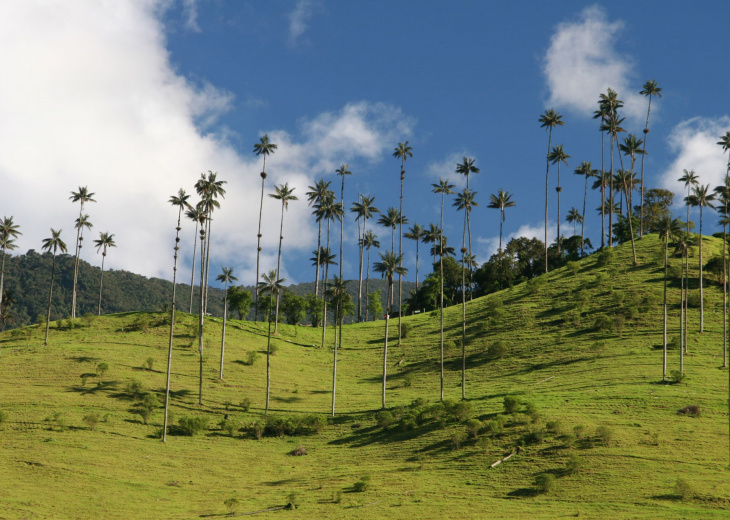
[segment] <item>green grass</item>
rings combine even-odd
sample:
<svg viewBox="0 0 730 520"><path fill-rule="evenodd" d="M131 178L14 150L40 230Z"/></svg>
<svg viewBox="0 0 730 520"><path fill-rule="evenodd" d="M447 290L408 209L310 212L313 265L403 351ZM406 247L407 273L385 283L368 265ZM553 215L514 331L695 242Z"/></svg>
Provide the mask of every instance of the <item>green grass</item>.
<svg viewBox="0 0 730 520"><path fill-rule="evenodd" d="M264 413L266 372L266 324L229 320L224 381L218 381L221 322L207 320L203 406L198 406L198 353L191 330L196 318L179 312L174 343L172 412L174 425L183 417L208 416L208 430L194 437L171 435L164 446L157 437L163 414L158 407L144 426L135 400L125 390L130 382L139 381L143 393L164 393L169 328L165 315L132 313L52 323L49 347L41 347L43 330L36 326L0 334L0 411L8 415L0 424L0 516L10 518L184 518L228 515L227 499L238 514L286 505L294 492L298 505L297 518L526 518L725 518L730 502L728 455L727 371L722 369L722 294L720 286L707 282L705 334L698 334L698 310L690 311L690 343L683 384L667 385L661 383L662 243L653 235L638 242L639 267L630 266L630 244L619 247L611 265L597 269L595 256L581 261L576 274L564 268L546 275L544 283L524 284L467 304L467 395L474 418L483 422L473 439L465 423L428 409L439 401L438 316L427 314L405 318L412 328L399 349L392 322L387 400L396 422L385 430L375 423L381 395L383 321L346 326L338 367L337 415L320 433L256 439L249 429ZM272 361L271 416L326 415L331 406L332 329L327 330L329 348L320 348L321 329L281 325ZM446 335L456 345L447 351L446 398L456 401L461 397L461 306L445 310ZM678 284L670 286L670 337L678 334ZM238 427L232 438L217 425L227 412ZM503 415L505 396L522 401L516 414ZM503 358L489 359L486 349L499 341L506 348ZM701 417L679 416L676 411L691 404L701 407ZM720 240L705 239L705 259L719 252ZM608 331L593 328L598 315L608 316ZM96 413L100 419L93 431L83 417ZM104 377L80 375L95 374L102 361L110 366ZM522 446L513 457L490 470L490 465ZM540 492L535 480L553 481L547 492ZM678 350L670 351L670 368L678 368ZM249 350L260 352L253 366L246 364ZM505 417L502 432L491 430L499 416ZM237 405L246 398L252 403L247 414ZM307 449L304 456L289 455L298 446ZM618 315L624 316L623 328L615 328ZM287 512L257 514L263 518Z"/></svg>

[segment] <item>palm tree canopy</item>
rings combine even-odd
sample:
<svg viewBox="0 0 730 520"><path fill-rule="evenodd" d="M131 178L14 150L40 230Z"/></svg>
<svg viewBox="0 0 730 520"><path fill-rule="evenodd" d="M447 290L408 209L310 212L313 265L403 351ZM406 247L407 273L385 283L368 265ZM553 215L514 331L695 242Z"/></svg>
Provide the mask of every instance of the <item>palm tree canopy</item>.
<svg viewBox="0 0 730 520"><path fill-rule="evenodd" d="M261 292L269 292L274 296L283 289L283 282L285 282L285 278L277 279L276 274L276 270L270 270L269 273L263 273L262 276L263 280L257 284Z"/></svg>
<svg viewBox="0 0 730 520"><path fill-rule="evenodd" d="M367 231L361 240L362 245L368 250L372 247L379 248L381 243L377 240L377 235L371 231Z"/></svg>
<svg viewBox="0 0 730 520"><path fill-rule="evenodd" d="M399 143L394 149L393 156L402 160L402 164L404 164L408 157L413 157L412 151L412 147L409 145L409 141L402 142L404 143Z"/></svg>
<svg viewBox="0 0 730 520"><path fill-rule="evenodd" d="M80 216L75 220L75 228L78 229L86 228L89 229L93 227L93 225L89 220L89 214L85 214Z"/></svg>
<svg viewBox="0 0 730 520"><path fill-rule="evenodd" d="M438 184L432 184L433 190L431 190L435 193L441 194L448 195L453 193L452 188L454 188L454 185L449 183L449 180L447 179L440 178Z"/></svg>
<svg viewBox="0 0 730 520"><path fill-rule="evenodd" d="M572 157L566 153L562 145L557 145L559 146L554 147L548 156L548 160L553 164L560 162L562 162L568 166L567 159Z"/></svg>
<svg viewBox="0 0 730 520"><path fill-rule="evenodd" d="M512 200L512 195L507 190L506 192L500 189L499 189L497 194L490 195L490 201L487 207L493 209L499 209L502 211L508 207L516 207L516 202Z"/></svg>
<svg viewBox="0 0 730 520"><path fill-rule="evenodd" d="M723 135L720 139L716 144L720 145L723 149L723 153L728 151L729 149L730 151L730 131L727 131L724 136Z"/></svg>
<svg viewBox="0 0 730 520"><path fill-rule="evenodd" d="M379 253L381 261L375 263L373 267L375 272L381 273L382 277L387 279L390 284L392 282L394 275L406 275L408 270L400 265L402 263L403 255L388 251L387 253Z"/></svg>
<svg viewBox="0 0 730 520"><path fill-rule="evenodd" d="M106 249L109 247L116 247L116 244L114 240L114 234L110 234L107 232L100 232L99 239L94 240L94 245L97 246L97 254L103 247L104 253L102 254L106 255Z"/></svg>
<svg viewBox="0 0 730 520"><path fill-rule="evenodd" d="M656 80L651 80L646 82L643 86L643 88L640 92L641 95L646 96L653 96L662 97L661 94L662 88L658 86Z"/></svg>
<svg viewBox="0 0 730 520"><path fill-rule="evenodd" d="M195 183L195 188L202 201L208 202L218 198L218 197L225 198L226 191L222 186L228 182L226 181L217 181L217 172L213 172L209 170L207 175L202 173L200 179ZM220 204L216 202L215 204L208 204L209 207L220 207Z"/></svg>
<svg viewBox="0 0 730 520"><path fill-rule="evenodd" d="M458 193L453 204L458 210L465 210L468 212L470 212L472 208L478 206L475 200L475 196L477 192L468 189L464 189L461 193Z"/></svg>
<svg viewBox="0 0 730 520"><path fill-rule="evenodd" d="M190 195L187 195L184 189L181 188L177 195L171 196L168 202L174 206L178 206L184 209L188 209L192 207L188 202Z"/></svg>
<svg viewBox="0 0 730 520"><path fill-rule="evenodd" d="M79 187L78 192L72 191L69 199L73 202L80 202L82 206L87 202L97 202L92 198L96 193L89 192L87 186L82 186L84 187Z"/></svg>
<svg viewBox="0 0 730 520"><path fill-rule="evenodd" d="M316 181L314 186L307 186L310 191L306 192L309 206L320 204L327 198L334 196L334 192L330 189L331 181L326 181L322 179Z"/></svg>
<svg viewBox="0 0 730 520"><path fill-rule="evenodd" d="M539 118L541 128L546 128L546 130L553 128L557 126L564 126L564 121L562 121L562 115L556 112L552 108L545 111Z"/></svg>
<svg viewBox="0 0 730 520"><path fill-rule="evenodd" d="M677 180L684 183L685 187L694 186L698 185L698 178L693 169L689 171L685 169L683 171L684 175Z"/></svg>
<svg viewBox="0 0 730 520"><path fill-rule="evenodd" d="M55 230L51 228L51 237L43 240L42 249L48 252L52 251L54 256L59 249L63 253L67 253L67 247L65 243L60 236L62 230Z"/></svg>
<svg viewBox="0 0 730 520"><path fill-rule="evenodd" d="M342 164L336 171L337 176L342 176L343 178L347 175L352 175L352 173L349 169L349 164Z"/></svg>
<svg viewBox="0 0 730 520"><path fill-rule="evenodd" d="M222 283L227 284L234 281L239 280L233 274L233 268L226 267L222 267L222 273L217 276L216 280Z"/></svg>
<svg viewBox="0 0 730 520"><path fill-rule="evenodd" d="M583 176L588 177L597 177L600 172L601 171L592 169L592 163L589 161L584 161L574 170L574 174Z"/></svg>
<svg viewBox="0 0 730 520"><path fill-rule="evenodd" d="M625 156L629 156L633 158L636 155L641 155L645 153L641 147L644 141L633 134L629 134L628 136L623 139L623 144L619 144L619 149L623 152Z"/></svg>
<svg viewBox="0 0 730 520"><path fill-rule="evenodd" d="M374 204L375 196L360 195L360 202L354 202L350 210L357 215L356 219L358 220L362 218L366 220L373 217L375 213L380 213L380 211Z"/></svg>
<svg viewBox="0 0 730 520"><path fill-rule="evenodd" d="M424 228L415 222L408 232L404 233L404 237L417 242L420 242L424 236L424 232L425 232Z"/></svg>
<svg viewBox="0 0 730 520"><path fill-rule="evenodd" d="M575 222L580 223L582 223L583 219L581 212L576 208L572 207L570 211L568 213L566 219L567 222L571 223Z"/></svg>
<svg viewBox="0 0 730 520"><path fill-rule="evenodd" d="M312 265L317 265L317 261L321 265L339 265L334 260L337 256L331 252L330 248L322 246L319 248L319 252L316 250L312 251L313 257L309 259L312 261Z"/></svg>
<svg viewBox="0 0 730 520"><path fill-rule="evenodd" d="M715 198L715 194L709 192L710 186L709 184L705 185L697 185L692 188L692 194L684 199L687 204L694 207L710 207L714 208L712 202Z"/></svg>
<svg viewBox="0 0 730 520"><path fill-rule="evenodd" d="M18 236L23 234L19 230L19 226L14 223L12 215L11 217L4 217L0 223L0 248L11 250L16 248L14 241Z"/></svg>
<svg viewBox="0 0 730 520"><path fill-rule="evenodd" d="M456 168L456 173L463 175L468 178L470 173L479 173L480 169L475 166L475 159L471 158L463 157L462 163L457 163Z"/></svg>
<svg viewBox="0 0 730 520"><path fill-rule="evenodd" d="M273 154L277 150L278 146L277 144L271 143L268 134L264 134L260 139L259 143L255 143L253 148L253 152L258 156L262 155L267 156Z"/></svg>
<svg viewBox="0 0 730 520"><path fill-rule="evenodd" d="M379 224L385 227L391 228L395 229L399 222L399 217L400 215L398 209L393 207L389 207L386 212L387 213L382 213L377 222Z"/></svg>
<svg viewBox="0 0 730 520"><path fill-rule="evenodd" d="M282 204L285 209L288 209L288 205L289 201L298 200L298 198L292 192L296 189L293 187L289 188L288 183L283 184L275 187L275 192L269 195L269 197L282 201Z"/></svg>

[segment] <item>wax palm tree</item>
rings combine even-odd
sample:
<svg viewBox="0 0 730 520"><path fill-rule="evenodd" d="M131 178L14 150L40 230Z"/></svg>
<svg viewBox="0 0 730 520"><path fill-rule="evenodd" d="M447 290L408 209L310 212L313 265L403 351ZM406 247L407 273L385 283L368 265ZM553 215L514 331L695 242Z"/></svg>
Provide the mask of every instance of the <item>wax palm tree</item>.
<svg viewBox="0 0 730 520"><path fill-rule="evenodd" d="M399 143L394 149L393 156L397 159L401 159L400 180L400 193L399 214L401 217L399 221L399 253L401 257L401 263L400 267L402 267L403 249L403 226L404 222L403 213L403 192L405 173L405 163L408 157L413 157L412 151L412 147L409 146L409 141L403 143ZM402 312L402 274L399 274L398 285L399 300L398 315L398 346L401 347L402 328L401 324Z"/></svg>
<svg viewBox="0 0 730 520"><path fill-rule="evenodd" d="M423 227L417 223L414 223L409 230L409 231L404 234L404 237L408 239L416 242L416 293L418 292L419 286L419 245L422 240L424 236L425 231Z"/></svg>
<svg viewBox="0 0 730 520"><path fill-rule="evenodd" d="M19 230L19 226L14 223L12 215L11 217L4 217L0 223L0 246L2 257L0 269L0 309L2 309L2 305L4 292L4 272L6 252L17 248L15 241L21 233Z"/></svg>
<svg viewBox="0 0 730 520"><path fill-rule="evenodd" d="M328 283L329 287L327 293L332 302L334 303L337 310L335 317L335 324L339 326L339 346L335 344L333 350L332 402L332 408L331 412L333 417L335 416L336 396L337 362L337 351L342 349L342 326L344 319L344 299L347 294L346 282L342 278L335 275L332 283Z"/></svg>
<svg viewBox="0 0 730 520"><path fill-rule="evenodd" d="M267 350L267 380L266 399L265 414L268 414L270 398L270 368L271 346L271 326L272 318L271 311L274 306L274 300L282 290L285 279L277 279L276 271L272 270L262 275L263 281L258 283L259 290L263 293L269 293L269 306L268 327Z"/></svg>
<svg viewBox="0 0 730 520"><path fill-rule="evenodd" d="M336 170L336 174L342 177L340 202L342 206L343 212L340 219L341 228L340 241L340 259L343 255L344 227L344 219L345 215L344 210L344 197L345 177L353 174L349 169L349 164L343 164ZM343 278L343 266L344 262L340 262L339 269L339 278Z"/></svg>
<svg viewBox="0 0 730 520"><path fill-rule="evenodd" d="M368 219L374 217L374 214L380 212L378 208L374 206L375 196L360 195L358 202L353 203L351 211L357 215L356 219L358 222L358 230L360 230L359 223L362 219L362 234L359 233L359 274L358 297L358 322L362 322L362 282L364 255L364 245L362 239L365 235L366 231L366 224Z"/></svg>
<svg viewBox="0 0 730 520"><path fill-rule="evenodd" d="M74 227L77 231L78 243L76 250L77 252L75 261L74 288L74 294L72 312L72 316L74 319L76 315L75 311L75 307L77 307L78 297L78 275L80 264L79 256L83 245L83 238L84 228L89 230L93 227L88 214L82 214L75 220Z"/></svg>
<svg viewBox="0 0 730 520"><path fill-rule="evenodd" d="M539 117L540 128L546 128L549 134L548 145L546 156L546 181L545 204L545 230L544 234L545 256L545 272L548 273L548 241L547 237L548 223L548 210L549 188L549 176L551 144L552 130L557 126L564 126L564 121L562 121L562 115L556 112L551 108Z"/></svg>
<svg viewBox="0 0 730 520"><path fill-rule="evenodd" d="M370 251L372 247L379 248L381 243L377 240L377 236L372 231L368 231L363 234L362 243L363 246L367 251L366 276L365 291L366 296L365 301L366 316L365 320L369 321L369 310L368 306L369 302L369 281L370 259Z"/></svg>
<svg viewBox="0 0 730 520"><path fill-rule="evenodd" d="M287 183L275 187L275 192L269 195L269 197L280 200L282 204L280 226L280 234L276 274L277 280L280 276L280 269L283 235L283 222L285 209L288 209L289 202L299 200L293 193L295 189L294 187L289 187ZM277 295L275 317L275 328L274 333L278 334L278 323L280 295Z"/></svg>
<svg viewBox="0 0 730 520"><path fill-rule="evenodd" d="M699 184L698 178L693 169L689 171L685 169L683 171L683 176L678 179L679 181L684 183L687 190L687 197L684 198L687 209L686 220L686 233L688 237L690 234L690 222L689 217L690 207L689 198L691 195L691 189ZM686 310L686 304L688 297L689 285L688 281L689 273L689 266L688 264L689 260L688 253L686 257L687 267L687 283L685 286L685 312ZM687 336L688 332L685 326L685 336ZM685 340L685 353L687 350L687 345ZM686 311L685 313L685 325L686 323Z"/></svg>
<svg viewBox="0 0 730 520"><path fill-rule="evenodd" d="M224 309L222 333L220 362L219 379L223 381L223 374L225 343L226 328L228 312L228 289L229 283L239 280L233 274L233 268L222 267L222 272L217 276L216 280L224 284Z"/></svg>
<svg viewBox="0 0 730 520"><path fill-rule="evenodd" d="M77 296L77 288L79 265L80 251L82 247L83 235L83 227L77 227L77 233L75 249L74 274L72 297L72 318L76 318ZM95 194L88 191L88 187L84 186L79 188L77 192L72 191L69 199L74 203L79 202L80 204L79 219L82 219L84 204L88 202L97 202L92 198Z"/></svg>
<svg viewBox="0 0 730 520"><path fill-rule="evenodd" d="M176 287L177 262L179 250L182 211L186 208L193 209L188 202L190 196L186 194L184 190L180 189L177 195L173 195L168 202L178 207L178 215L176 228L176 236L174 250L173 287L171 309L171 316L168 353L166 384L162 440L164 444L167 438L170 385L171 381L171 372L172 350L174 334L175 321ZM100 294L99 315L101 312L101 283L100 286ZM102 275L103 273L103 262L102 264Z"/></svg>
<svg viewBox="0 0 730 520"><path fill-rule="evenodd" d="M502 241L503 223L505 219L505 209L509 207L515 207L516 203L512 199L512 195L508 192L499 189L497 194L490 195L490 203L488 204L488 208L496 209L500 209L500 224L499 247L499 251L502 252Z"/></svg>
<svg viewBox="0 0 730 520"><path fill-rule="evenodd" d="M105 257L106 257L108 248L117 246L114 241L114 234L110 234L107 232L100 232L99 239L94 241L94 245L97 246L97 253L102 249L102 261L99 292L98 313L99 317L101 314L102 292L103 284L103 280Z"/></svg>
<svg viewBox="0 0 730 520"><path fill-rule="evenodd" d="M583 210L581 216L581 255L584 255L584 233L586 212L587 192L588 180L589 178L598 176L598 172L592 169L592 163L584 161L574 170L574 174L583 176L585 178L584 189L584 199Z"/></svg>
<svg viewBox="0 0 730 520"><path fill-rule="evenodd" d="M560 224L561 220L560 213L560 202L561 198L560 196L562 189L560 182L560 162L564 163L568 165L567 159L572 157L566 153L562 145L558 145L552 149L548 157L551 164L558 164L558 184L556 188L556 191L558 195L558 204L557 227L557 234L558 238L557 242L558 250L558 256L560 253L562 238L560 231Z"/></svg>
<svg viewBox="0 0 730 520"><path fill-rule="evenodd" d="M205 212L204 201L200 201L195 208L199 210L197 214L201 248L200 251L200 279L198 329L199 367L199 405L202 405L203 381L204 345L204 317L205 313L204 300L204 286L205 264L204 258L205 254L206 226L206 222L209 215Z"/></svg>
<svg viewBox="0 0 730 520"><path fill-rule="evenodd" d="M687 298L688 276L688 261L689 251L692 240L690 233L683 231L676 235L674 254L680 253L681 257L681 271L680 302L680 370L683 374L684 368L684 355L687 351Z"/></svg>
<svg viewBox="0 0 730 520"><path fill-rule="evenodd" d="M52 273L49 290L48 305L48 309L46 321L46 325L44 345L48 345L49 329L51 319L52 299L52 293L55 276L55 265L57 252L66 253L67 251L67 247L60 235L62 230L57 231L51 228L51 237L43 240L42 249L47 252L52 252Z"/></svg>
<svg viewBox="0 0 730 520"><path fill-rule="evenodd" d="M314 207L312 213L315 217L318 224L318 232L317 251L321 250L321 213L320 209L321 205L326 198L331 198L334 194L329 188L331 181L325 181L321 178L312 186L308 186L309 190L306 194L308 201L308 205ZM319 271L320 263L318 260L315 264L316 269L315 284L315 297L319 296Z"/></svg>
<svg viewBox="0 0 730 520"><path fill-rule="evenodd" d="M667 294L668 250L670 238L678 235L681 231L681 222L677 219L673 219L668 216L659 222L659 233L662 240L665 244L664 251L664 280L663 303L663 381L666 382L667 370L667 326L668 322L667 317Z"/></svg>
<svg viewBox="0 0 730 520"><path fill-rule="evenodd" d="M609 88L606 94L600 94L599 106L602 106L601 110L606 114L601 125L601 130L608 133L611 137L610 144L610 193L609 216L609 247L613 247L613 209L614 205L613 200L614 191L613 180L614 171L613 160L613 156L614 142L618 147L618 133L626 131L620 126L625 119L618 116L618 109L623 107L623 101L618 98L618 94L613 90ZM620 153L618 158L622 161Z"/></svg>
<svg viewBox="0 0 730 520"><path fill-rule="evenodd" d="M480 169L475 166L475 159L464 157L462 162L457 164L456 169L456 173L462 175L466 178L466 189L469 190L469 175L472 173L479 173ZM468 232L468 247L469 259L472 255L472 246L470 224L470 213L468 210L465 214ZM469 264L469 285L472 286L472 266Z"/></svg>
<svg viewBox="0 0 730 520"><path fill-rule="evenodd" d="M343 210L342 203L336 203L333 198L325 200L321 208L322 212L322 216L327 222L327 229L326 250L329 251L330 231L330 226L332 221L342 218ZM324 294L323 290L323 312L322 349L325 345L327 318L327 299ZM325 274L323 288L327 286L329 264L325 264Z"/></svg>
<svg viewBox="0 0 730 520"><path fill-rule="evenodd" d="M723 226L723 242L722 253L723 273L722 277L723 293L723 367L727 368L727 291L727 272L728 268L726 251L727 247L727 226L730 221L729 203L730 197L730 177L726 174L724 185L715 187L713 191L719 203L717 209L721 216L719 223Z"/></svg>
<svg viewBox="0 0 730 520"><path fill-rule="evenodd" d="M192 258L190 294L190 300L189 313L192 314L193 310L195 270L196 256L197 242L199 233L198 232L198 227L204 214L204 209L199 203L194 206L189 206L185 213L186 217L195 222L194 237L194 246Z"/></svg>
<svg viewBox="0 0 730 520"><path fill-rule="evenodd" d="M605 138L606 130L605 125L609 115L609 108L607 103L605 103L603 97L601 96L598 101L599 109L594 112L593 119L599 119L600 121L599 129L601 133L601 171L595 175L600 179L605 179L606 181L605 185L601 183L601 200L605 200L605 188L609 185L610 181L606 175L605 166ZM601 249L605 248L605 238L606 234L605 223L605 212L601 212L601 225L602 229L601 236ZM592 189L596 189L597 180Z"/></svg>
<svg viewBox="0 0 730 520"><path fill-rule="evenodd" d="M435 244L441 231L437 225L433 223L429 223L429 226L424 231L422 240L424 244L432 244L431 250L433 248L433 244ZM434 253L432 263L435 264L436 262L436 257ZM453 193L452 191L449 191L449 195ZM432 186L437 186L439 185L432 184ZM453 184L448 186L453 187Z"/></svg>
<svg viewBox="0 0 730 520"><path fill-rule="evenodd" d="M439 234L434 245L430 250L430 252L433 256L446 257L454 257L456 254L455 248L451 246L448 246L448 237L442 234Z"/></svg>
<svg viewBox="0 0 730 520"><path fill-rule="evenodd" d="M466 341L466 299L465 264L467 257L467 251L464 238L461 251L462 255L462 400L466 400L465 391L465 385L466 381L465 377L466 365L465 345ZM478 205L474 200L476 193L466 188L462 192L458 194L453 205L459 210L463 210L465 214L465 222L464 237L466 234L466 227L469 222L468 216L472 208ZM471 264L469 264L469 270L471 273ZM468 252L469 257L472 255Z"/></svg>
<svg viewBox="0 0 730 520"><path fill-rule="evenodd" d="M407 269L401 266L402 260L402 255L397 255L392 252L386 252L385 254L379 253L381 261L374 264L374 270L379 273L387 280L388 286L388 291L391 296L388 302L392 301L393 285L393 278L395 274L403 275L407 273ZM389 303L386 314L385 321L384 351L383 362L382 406L382 410L386 408L386 393L387 371L388 340L389 330L389 318L392 304Z"/></svg>
<svg viewBox="0 0 730 520"><path fill-rule="evenodd" d="M645 127L643 131L644 135L641 157L641 178L640 182L641 206L640 212L641 217L640 226L640 232L639 236L642 237L644 233L644 213L643 209L644 203L644 160L646 153L646 143L649 131L649 120L651 108L652 97L656 96L661 98L662 87L658 87L656 80L650 80L645 83L640 93L642 95L649 98Z"/></svg>
<svg viewBox="0 0 730 520"><path fill-rule="evenodd" d="M700 293L700 332L704 332L704 312L703 289L703 265L702 256L703 248L702 241L703 213L703 207L713 207L712 202L715 198L714 194L709 192L710 184L694 186L691 195L684 200L692 206L700 208L700 227L698 240L699 250L699 271Z"/></svg>
<svg viewBox="0 0 730 520"><path fill-rule="evenodd" d="M258 284L260 271L260 265L261 239L262 236L261 231L262 213L265 187L265 180L267 176L265 168L266 157L276 152L278 145L271 142L267 133L261 138L259 142L254 144L253 151L256 156L263 156L263 167L260 176L262 180L261 189L261 197L257 236L257 259L256 278L257 282L255 298L255 320L258 321L258 312L259 308L258 304L259 288Z"/></svg>
<svg viewBox="0 0 730 520"><path fill-rule="evenodd" d="M578 223L583 224L583 218L580 212L576 207L572 207L569 211L565 220L569 223L573 223L574 227L574 235L578 234L577 233L576 227Z"/></svg>
<svg viewBox="0 0 730 520"><path fill-rule="evenodd" d="M631 171L621 169L617 171L614 179L617 185L621 188L626 204L627 212L626 217L629 227L629 234L632 246L633 264L635 266L637 265L637 261L634 236L633 223L633 215L630 194L634 185L634 177Z"/></svg>
<svg viewBox="0 0 730 520"><path fill-rule="evenodd" d="M727 307L727 275L728 267L725 261L726 259L727 237L725 232L727 221L730 217L728 207L728 199L730 199L726 189L724 192L724 217L725 221L723 223L723 247L724 269L723 277L724 279L724 286L725 300L723 312L724 316L724 323L726 322L725 317L729 311ZM716 144L720 145L723 149L723 153L730 151L730 131L727 131ZM730 155L729 153L725 179L725 187L730 186ZM729 398L730 396L730 379L729 381ZM727 330L724 335L727 336Z"/></svg>
<svg viewBox="0 0 730 520"><path fill-rule="evenodd" d="M210 250L212 239L211 228L213 219L212 218L214 211L220 207L220 203L217 201L218 197L225 198L226 191L222 186L228 182L217 180L217 172L213 172L209 170L206 175L201 173L201 177L197 182L195 186L196 190L200 197L208 217L206 221L207 228L206 232L207 240L207 249L205 253L205 269L204 310L207 311L207 299L209 280L209 272Z"/></svg>

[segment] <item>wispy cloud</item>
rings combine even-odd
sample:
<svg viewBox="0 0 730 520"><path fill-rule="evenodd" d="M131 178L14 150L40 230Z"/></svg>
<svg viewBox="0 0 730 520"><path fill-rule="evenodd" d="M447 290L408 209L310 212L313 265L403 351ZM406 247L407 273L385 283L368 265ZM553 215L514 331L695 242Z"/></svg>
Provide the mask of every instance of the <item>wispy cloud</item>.
<svg viewBox="0 0 730 520"><path fill-rule="evenodd" d="M591 117L596 108L599 94L605 93L609 87L618 92L619 96L624 102L624 115L639 118L646 110L642 96L638 94L639 88L631 82L634 80L634 62L630 57L621 55L614 48L624 26L621 20L609 21L603 8L595 5L584 8L577 20L563 22L557 26L545 55L543 69L550 95L547 103L547 107L563 108L576 112L585 117Z"/></svg>
<svg viewBox="0 0 730 520"><path fill-rule="evenodd" d="M314 13L315 3L311 0L299 0L292 11L288 13L289 23L289 45L293 46L297 44L299 40L308 28L308 23Z"/></svg>
<svg viewBox="0 0 730 520"><path fill-rule="evenodd" d="M201 32L201 28L198 24L198 17L197 4L198 0L182 0L183 8L183 14L185 17L185 27L189 30L195 32Z"/></svg>
<svg viewBox="0 0 730 520"><path fill-rule="evenodd" d="M472 157L474 156L466 151L450 153L442 160L431 163L426 167L426 173L428 177L432 178L435 184L441 178L446 179L458 189L466 187L466 178L462 175L456 173L456 168L458 164L463 162L464 157ZM474 174L471 174L470 176L473 181ZM470 190L472 181L470 179ZM479 168L479 163L475 165Z"/></svg>

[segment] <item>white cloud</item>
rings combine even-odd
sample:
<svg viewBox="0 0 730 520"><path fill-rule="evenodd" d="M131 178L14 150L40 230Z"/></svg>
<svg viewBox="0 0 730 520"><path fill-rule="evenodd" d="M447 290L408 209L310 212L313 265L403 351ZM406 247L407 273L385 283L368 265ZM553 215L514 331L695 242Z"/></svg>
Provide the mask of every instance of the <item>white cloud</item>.
<svg viewBox="0 0 730 520"><path fill-rule="evenodd" d="M185 27L189 30L196 32L201 32L197 19L198 15L197 6L197 0L182 0L183 6L183 13L185 16Z"/></svg>
<svg viewBox="0 0 730 520"><path fill-rule="evenodd" d="M298 0L298 1L294 9L287 15L289 19L289 44L294 45L298 42L299 38L304 34L308 27L308 23L311 18L312 17L315 5L312 0Z"/></svg>
<svg viewBox="0 0 730 520"><path fill-rule="evenodd" d="M255 280L257 226L261 193L261 159L252 154L242 157L228 144L224 133L211 133L211 124L232 104L233 97L209 84L195 85L178 74L170 64L160 14L169 2L75 0L64 4L33 2L0 3L0 31L3 47L0 63L4 76L0 110L0 215L12 215L21 227L20 252L39 248L50 227L63 229L63 237L73 249L73 223L79 208L68 200L71 191L86 185L99 201L84 208L95 227L87 236L87 245L103 230L114 234L118 247L108 254L106 266L153 276L170 277L172 268L173 229L178 212L166 201L182 187L189 193L201 172L216 171L228 190L213 223L211 268L214 274L221 264L234 267L241 283L251 283ZM266 194L277 184L290 182L301 201L291 203L284 222L284 252L312 247L315 231L304 194L316 175L333 174L338 162L354 160L379 161L396 141L409 134L412 122L396 108L376 103L359 102L302 122L296 136L274 130L267 131L279 150L267 160ZM279 233L280 206L275 199L264 197L262 270L275 268ZM189 266L192 253L193 223L183 223L180 261ZM93 247L85 247L81 257L98 265L98 258ZM189 280L190 274L181 267L180 278ZM285 255L282 275L287 276Z"/></svg>
<svg viewBox="0 0 730 520"><path fill-rule="evenodd" d="M609 87L616 91L624 102L623 115L638 118L646 112L646 102L638 92L641 89L632 86L633 75L633 59L618 54L614 46L623 27L623 21L608 21L604 9L595 5L584 8L577 20L560 23L551 39L550 46L545 55L544 72L550 94L547 106L572 110L590 118L597 107L597 103L600 93L605 93Z"/></svg>
<svg viewBox="0 0 730 520"><path fill-rule="evenodd" d="M716 144L720 139L730 128L730 116L724 116L714 119L698 117L679 123L672 131L668 140L670 150L676 157L661 175L660 185L678 195L674 202L681 204L686 192L683 184L677 180L683 175L683 169L695 171L701 184L710 184L711 188L723 184L727 165L727 154L723 155L722 147Z"/></svg>
<svg viewBox="0 0 730 520"><path fill-rule="evenodd" d="M545 237L545 230L544 223L535 225L527 224L521 226L514 232L502 235L502 245L504 249L511 239L523 237L530 239L534 237L544 243ZM490 257L498 252L499 240L499 235L488 237L478 237L476 241L478 245L478 260L480 264L488 261ZM548 241L551 245L555 240L557 235L556 226L553 224L548 224Z"/></svg>
<svg viewBox="0 0 730 520"><path fill-rule="evenodd" d="M473 157L473 155L465 151L448 154L443 160L432 163L427 166L426 171L427 176L433 179L433 183L438 183L438 179L442 178L449 181L449 183L455 185L454 190L463 189L466 185L466 177L460 174L456 173L456 168L458 164L463 162L464 157ZM476 174L470 174L470 189L472 189L472 182ZM475 162L476 167L480 167L479 162Z"/></svg>

